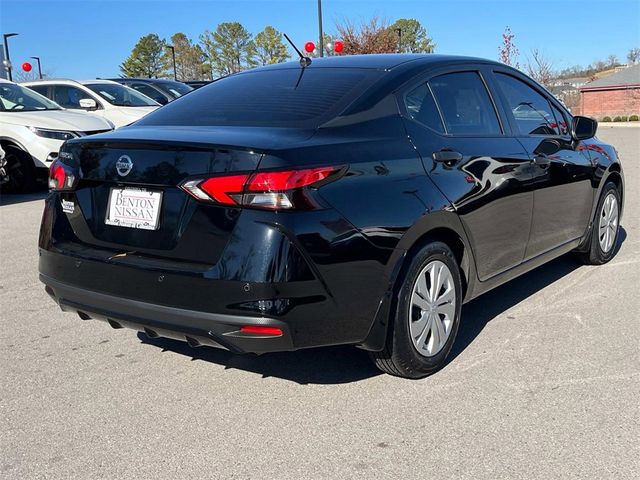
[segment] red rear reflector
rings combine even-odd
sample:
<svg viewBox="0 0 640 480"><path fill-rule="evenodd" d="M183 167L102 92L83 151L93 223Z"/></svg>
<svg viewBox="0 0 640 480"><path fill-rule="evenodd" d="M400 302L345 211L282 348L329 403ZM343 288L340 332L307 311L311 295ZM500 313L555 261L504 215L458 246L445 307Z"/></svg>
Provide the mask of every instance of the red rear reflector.
<svg viewBox="0 0 640 480"><path fill-rule="evenodd" d="M244 333L263 335L275 336L279 336L283 335L283 331L279 328L275 327L261 326L250 325L246 325L241 327L240 331Z"/></svg>
<svg viewBox="0 0 640 480"><path fill-rule="evenodd" d="M248 183L247 188L248 191L257 192L284 191L299 188L313 184L323 180L337 169L331 167L275 172L261 172L253 174Z"/></svg>

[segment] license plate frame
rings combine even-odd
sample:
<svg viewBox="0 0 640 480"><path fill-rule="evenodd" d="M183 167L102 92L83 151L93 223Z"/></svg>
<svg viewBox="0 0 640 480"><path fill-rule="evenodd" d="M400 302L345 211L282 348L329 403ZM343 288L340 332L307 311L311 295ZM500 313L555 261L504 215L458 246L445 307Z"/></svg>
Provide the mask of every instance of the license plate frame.
<svg viewBox="0 0 640 480"><path fill-rule="evenodd" d="M163 196L163 192L136 187L111 187L107 205L105 220L106 225L143 230L150 230L152 231L160 229L160 218Z"/></svg>

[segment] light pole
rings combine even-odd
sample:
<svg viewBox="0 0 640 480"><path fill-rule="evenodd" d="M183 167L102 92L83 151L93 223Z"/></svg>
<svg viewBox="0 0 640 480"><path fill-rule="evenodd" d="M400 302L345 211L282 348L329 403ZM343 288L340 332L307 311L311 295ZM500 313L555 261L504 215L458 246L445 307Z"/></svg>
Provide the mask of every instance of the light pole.
<svg viewBox="0 0 640 480"><path fill-rule="evenodd" d="M3 35L4 53L5 59L3 63L4 68L8 71L8 80L12 82L12 67L10 61L9 51L8 46L8 38L19 35L17 33L8 33Z"/></svg>
<svg viewBox="0 0 640 480"><path fill-rule="evenodd" d="M398 37L398 53L401 53L402 51L402 29L400 28L396 28L396 32Z"/></svg>
<svg viewBox="0 0 640 480"><path fill-rule="evenodd" d="M177 81L176 63L175 54L175 47L172 45L166 45L166 48L170 49L172 53L173 69L174 76L174 80Z"/></svg>
<svg viewBox="0 0 640 480"><path fill-rule="evenodd" d="M324 56L323 34L322 15L322 11L321 0L318 0L318 12L319 34L319 45L320 57Z"/></svg>
<svg viewBox="0 0 640 480"><path fill-rule="evenodd" d="M42 76L41 64L40 57L34 56L33 56L29 58L31 58L36 60L38 65L38 69L39 79L40 79L44 78Z"/></svg>

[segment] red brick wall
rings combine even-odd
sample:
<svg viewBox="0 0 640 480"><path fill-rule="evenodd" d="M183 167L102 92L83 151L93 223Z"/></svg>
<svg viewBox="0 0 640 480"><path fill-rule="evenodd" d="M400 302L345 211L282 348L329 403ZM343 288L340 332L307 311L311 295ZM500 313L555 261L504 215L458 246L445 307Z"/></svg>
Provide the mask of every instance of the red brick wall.
<svg viewBox="0 0 640 480"><path fill-rule="evenodd" d="M626 115L640 115L640 87L622 89L594 91L585 91L581 92L580 108L575 110L579 110L582 115L594 117L600 119L605 116L612 117Z"/></svg>

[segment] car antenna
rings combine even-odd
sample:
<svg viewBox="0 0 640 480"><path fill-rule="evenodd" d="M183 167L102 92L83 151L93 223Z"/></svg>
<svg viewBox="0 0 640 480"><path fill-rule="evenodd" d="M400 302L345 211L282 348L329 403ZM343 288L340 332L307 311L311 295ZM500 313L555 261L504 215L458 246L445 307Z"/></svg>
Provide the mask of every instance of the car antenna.
<svg viewBox="0 0 640 480"><path fill-rule="evenodd" d="M294 49L296 51L300 58L300 64L302 68L304 68L310 65L311 65L312 61L309 57L303 55L302 53L296 46L288 36L285 32L284 34L285 39L290 43L290 44Z"/></svg>

